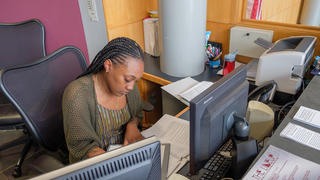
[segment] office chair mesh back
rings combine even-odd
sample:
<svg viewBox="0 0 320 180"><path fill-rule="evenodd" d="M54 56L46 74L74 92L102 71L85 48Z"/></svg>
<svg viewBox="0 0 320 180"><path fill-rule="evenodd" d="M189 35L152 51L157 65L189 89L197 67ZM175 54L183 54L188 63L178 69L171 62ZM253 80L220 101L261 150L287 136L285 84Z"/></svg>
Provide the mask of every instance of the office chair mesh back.
<svg viewBox="0 0 320 180"><path fill-rule="evenodd" d="M65 87L85 70L87 66L84 57L79 49L70 46L68 47L64 47L34 63L13 68L8 68L2 71L1 76L1 87L18 110L23 118L25 119L27 127L37 142L46 148L53 151L57 149L64 141L62 111L62 97Z"/></svg>
<svg viewBox="0 0 320 180"><path fill-rule="evenodd" d="M45 33L43 24L39 20L34 19L26 21L20 23L12 24L6 24L0 23L0 68L2 68L14 65L29 63L42 57L46 56L45 50L44 38Z"/></svg>

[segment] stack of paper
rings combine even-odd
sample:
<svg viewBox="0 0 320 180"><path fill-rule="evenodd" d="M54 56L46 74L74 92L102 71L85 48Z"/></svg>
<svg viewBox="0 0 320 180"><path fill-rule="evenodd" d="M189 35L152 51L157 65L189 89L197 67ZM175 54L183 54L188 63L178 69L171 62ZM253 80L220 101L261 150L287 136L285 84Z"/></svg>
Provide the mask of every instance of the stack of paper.
<svg viewBox="0 0 320 180"><path fill-rule="evenodd" d="M189 159L189 121L184 120L170 115L164 114L158 122L148 129L141 132L144 137L148 137L155 136L160 140L161 144L166 143L170 143L170 152L168 172L167 178L173 173L178 171Z"/></svg>
<svg viewBox="0 0 320 180"><path fill-rule="evenodd" d="M182 79L162 87L161 88L170 94L175 97L188 106L190 106L189 102L194 98L213 84L213 82L207 81L205 81L199 82L194 79L190 77L188 77L183 79Z"/></svg>

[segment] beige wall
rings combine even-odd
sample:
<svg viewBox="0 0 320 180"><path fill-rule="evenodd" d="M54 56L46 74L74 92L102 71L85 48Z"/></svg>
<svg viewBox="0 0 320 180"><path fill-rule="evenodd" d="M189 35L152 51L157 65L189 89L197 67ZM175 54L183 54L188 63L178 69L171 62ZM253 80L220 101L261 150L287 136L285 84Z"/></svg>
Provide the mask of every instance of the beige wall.
<svg viewBox="0 0 320 180"><path fill-rule="evenodd" d="M230 28L234 26L242 26L256 28L274 30L273 41L286 37L291 36L307 35L316 36L318 39L316 43L315 56L320 54L320 45L319 41L320 37L320 28L297 25L278 23L272 23L264 21L247 20L243 20L242 16L243 6L245 6L245 0L226 0L222 1L218 0L208 0L207 17L207 29L213 32L213 37L210 39L216 41L223 43L224 54L228 52L229 46L229 38ZM245 63L249 62L250 58L245 57L237 56L237 60ZM219 4L219 7L214 5ZM221 9L225 9L222 12Z"/></svg>

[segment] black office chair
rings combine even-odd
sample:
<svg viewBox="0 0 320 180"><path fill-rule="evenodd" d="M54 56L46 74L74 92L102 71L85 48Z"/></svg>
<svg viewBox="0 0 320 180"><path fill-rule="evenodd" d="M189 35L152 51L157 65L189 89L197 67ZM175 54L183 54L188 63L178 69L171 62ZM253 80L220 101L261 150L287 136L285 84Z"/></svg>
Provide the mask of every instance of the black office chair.
<svg viewBox="0 0 320 180"><path fill-rule="evenodd" d="M26 21L12 24L4 23L0 23L0 69L7 67L28 63L30 63L46 55L45 46L45 33L43 24L38 20L32 19ZM24 123L20 115L15 108L9 101L5 95L0 90L0 130L17 129L22 129L26 133L28 132L25 129ZM7 143L0 146L0 151L22 143L25 143L29 141L28 136L24 136ZM22 163L27 151L23 150L20 158L18 161L17 166ZM28 149L31 143L27 143L24 149ZM19 174L13 174L15 176Z"/></svg>
<svg viewBox="0 0 320 180"><path fill-rule="evenodd" d="M66 46L39 60L33 63L4 69L0 71L0 87L10 101L16 108L22 117L30 134L35 142L50 151L55 151L61 148L65 145L64 140L62 109L62 97L65 87L78 76L87 68L86 60L80 50L71 46ZM21 167L19 172L21 176Z"/></svg>

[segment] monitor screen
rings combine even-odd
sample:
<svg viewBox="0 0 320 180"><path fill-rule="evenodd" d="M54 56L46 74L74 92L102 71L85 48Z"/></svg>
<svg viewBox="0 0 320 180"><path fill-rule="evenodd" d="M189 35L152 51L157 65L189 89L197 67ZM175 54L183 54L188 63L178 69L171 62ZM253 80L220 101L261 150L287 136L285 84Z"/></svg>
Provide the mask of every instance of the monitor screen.
<svg viewBox="0 0 320 180"><path fill-rule="evenodd" d="M242 65L223 77L195 98L191 100L190 105L190 168L189 170L191 174L196 174L205 164L210 158L227 139L230 133L230 130L233 124L228 123L228 119L235 114L239 116L245 117L246 112L249 84L246 78L246 73L247 69L246 65Z"/></svg>
<svg viewBox="0 0 320 180"><path fill-rule="evenodd" d="M143 140L103 154L69 165L65 167L33 178L35 180L51 179L64 180L107 180L111 179L124 180L133 179L146 180L153 179L157 180L161 180L161 170L160 143L155 137L151 137Z"/></svg>

